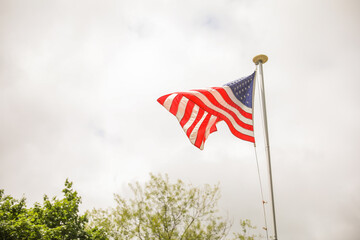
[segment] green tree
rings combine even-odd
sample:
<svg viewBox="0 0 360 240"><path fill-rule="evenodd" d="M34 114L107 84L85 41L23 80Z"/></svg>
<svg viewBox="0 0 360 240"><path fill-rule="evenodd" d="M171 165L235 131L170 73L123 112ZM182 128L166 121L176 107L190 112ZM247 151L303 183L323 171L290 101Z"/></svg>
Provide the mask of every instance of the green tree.
<svg viewBox="0 0 360 240"><path fill-rule="evenodd" d="M132 199L126 200L115 194L116 207L105 210L93 210L90 215L91 225L104 229L111 238L129 240L135 239L150 240L156 239L171 240L179 239L188 240L194 239L199 240L203 239L214 240L224 239L228 233L231 223L227 220L225 220L217 214L217 203L220 197L219 187L206 185L202 188L198 188L185 184L180 180L173 184L169 182L168 176L154 175L150 174L150 181L146 183L144 188L137 183L130 186L134 195Z"/></svg>
<svg viewBox="0 0 360 240"><path fill-rule="evenodd" d="M45 195L43 200L43 204L35 203L33 208L26 208L26 200L23 196L19 201L8 195L4 195L4 190L0 190L0 239L12 240L13 239L42 239L46 240L55 239L107 239L103 231L95 227L91 228L86 228L86 224L88 219L86 214L82 215L79 214L79 206L81 202L81 198L76 191L72 190L72 182L66 180L64 190L63 188L64 198L58 200L55 196L51 200Z"/></svg>
<svg viewBox="0 0 360 240"><path fill-rule="evenodd" d="M233 240L253 240L258 239L263 237L261 235L257 235L253 234L250 235L250 231L254 229L256 229L256 227L252 225L250 220L246 219L247 220L240 220L240 225L242 229L242 232L240 233L234 233L235 239Z"/></svg>

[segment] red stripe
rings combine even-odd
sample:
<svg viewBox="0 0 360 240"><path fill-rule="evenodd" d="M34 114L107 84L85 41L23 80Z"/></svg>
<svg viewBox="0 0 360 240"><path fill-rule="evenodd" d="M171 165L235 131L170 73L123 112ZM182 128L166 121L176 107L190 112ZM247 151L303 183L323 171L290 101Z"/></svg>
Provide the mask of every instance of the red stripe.
<svg viewBox="0 0 360 240"><path fill-rule="evenodd" d="M174 115L176 116L176 115L181 98L182 100L182 95L180 95L178 94L173 100L169 111Z"/></svg>
<svg viewBox="0 0 360 240"><path fill-rule="evenodd" d="M193 109L195 105L194 102L190 101L188 101L187 106L186 106L184 115L180 122L181 127L183 127L189 119L191 115Z"/></svg>
<svg viewBox="0 0 360 240"><path fill-rule="evenodd" d="M254 137L243 134L237 135L234 133L233 133L235 136L243 140L244 140L254 143L255 141Z"/></svg>
<svg viewBox="0 0 360 240"><path fill-rule="evenodd" d="M181 94L186 97L190 100L197 104L199 107L203 109L209 113L218 117L226 122L231 132L236 136L241 139L246 140L252 142L254 142L254 137L246 135L240 132L234 128L231 122L227 117L220 113L211 109L204 104L201 100L192 94L184 92L181 93ZM253 131L253 129L250 130Z"/></svg>
<svg viewBox="0 0 360 240"><path fill-rule="evenodd" d="M252 119L252 114L245 111L238 105L232 101L230 97L228 95L225 89L221 87L215 87L211 88L214 89L218 91L227 103L235 108L245 117L249 119Z"/></svg>
<svg viewBox="0 0 360 240"><path fill-rule="evenodd" d="M199 108L199 110L194 122L192 124L188 129L186 133L189 138L191 133L192 132L196 125L200 120L202 116L203 116L205 111L201 108Z"/></svg>
<svg viewBox="0 0 360 240"><path fill-rule="evenodd" d="M206 129L209 123L211 116L209 113L205 118L200 127L198 131L196 140L194 145L199 148L200 148L202 143L206 141L205 136Z"/></svg>
<svg viewBox="0 0 360 240"><path fill-rule="evenodd" d="M248 130L253 130L253 129L252 125L247 124L239 119L239 117L234 112L220 104L210 92L206 90L193 90L202 93L212 104L221 109L225 111L231 115L238 124L239 125L244 128Z"/></svg>
<svg viewBox="0 0 360 240"><path fill-rule="evenodd" d="M162 105L164 105L164 103L168 96L172 95L170 94L166 94L168 95L165 95L157 99L158 102Z"/></svg>

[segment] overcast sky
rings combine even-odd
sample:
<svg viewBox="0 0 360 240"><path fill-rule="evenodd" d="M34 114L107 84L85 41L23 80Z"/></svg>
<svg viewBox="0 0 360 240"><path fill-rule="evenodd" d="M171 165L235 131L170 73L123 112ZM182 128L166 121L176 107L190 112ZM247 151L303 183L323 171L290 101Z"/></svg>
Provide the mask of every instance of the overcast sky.
<svg viewBox="0 0 360 240"><path fill-rule="evenodd" d="M203 152L191 145L175 118L156 102L156 98L171 92L221 85L251 73L256 69L251 58L263 52L269 57L264 69L278 230L279 239L356 240L360 233L360 96L359 58L360 48L360 2L355 0L263 0L191 0L46 1L28 1L0 0L0 187L18 199L24 194L30 203L41 202L43 194L60 196L66 178L70 178L83 200L82 209L114 206L113 193L129 196L128 182L149 180L149 173L168 173L171 180L180 179L198 186L219 183L222 191L220 207L236 224L241 219L250 218L260 233L264 234L259 183L253 145L232 136L225 123L218 123L218 132L210 134ZM266 167L260 141L259 152L262 179L266 186ZM258 122L255 127L256 135L262 132Z"/></svg>

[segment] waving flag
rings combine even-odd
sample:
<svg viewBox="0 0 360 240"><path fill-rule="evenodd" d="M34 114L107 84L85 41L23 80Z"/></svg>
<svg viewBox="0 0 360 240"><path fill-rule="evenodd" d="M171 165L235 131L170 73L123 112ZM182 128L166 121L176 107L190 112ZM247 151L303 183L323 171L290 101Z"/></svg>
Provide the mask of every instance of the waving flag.
<svg viewBox="0 0 360 240"><path fill-rule="evenodd" d="M216 123L220 121L225 121L233 135L239 138L247 141L254 142L252 113L253 97L253 89L255 72L249 76L242 78L226 84L222 87L215 87L197 90L192 90L184 92L177 92L160 97L157 101L176 117L191 143L202 150L205 142L209 134L217 130Z"/></svg>

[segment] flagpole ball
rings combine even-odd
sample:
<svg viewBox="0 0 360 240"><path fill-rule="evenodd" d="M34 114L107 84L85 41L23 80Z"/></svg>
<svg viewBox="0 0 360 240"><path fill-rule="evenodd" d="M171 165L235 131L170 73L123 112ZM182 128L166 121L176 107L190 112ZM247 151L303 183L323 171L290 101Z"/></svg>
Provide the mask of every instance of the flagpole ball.
<svg viewBox="0 0 360 240"><path fill-rule="evenodd" d="M261 54L256 56L253 58L253 61L256 65L260 62L263 64L267 62L268 58L266 55Z"/></svg>

